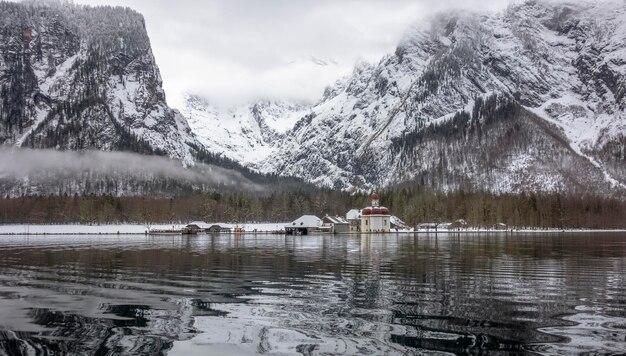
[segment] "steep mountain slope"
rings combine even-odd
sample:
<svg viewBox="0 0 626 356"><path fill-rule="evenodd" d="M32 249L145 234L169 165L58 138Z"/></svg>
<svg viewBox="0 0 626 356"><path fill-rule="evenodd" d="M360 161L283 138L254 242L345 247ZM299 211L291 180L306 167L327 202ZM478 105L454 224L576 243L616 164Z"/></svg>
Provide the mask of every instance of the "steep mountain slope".
<svg viewBox="0 0 626 356"><path fill-rule="evenodd" d="M384 165L392 168L377 173L383 177L390 172L397 172L387 177L392 184L413 180L422 185L447 190L456 190L470 187L502 193L529 191L566 191L608 193L611 188L610 182L605 183L603 174L593 163L573 150L564 135L557 126L546 121L519 105L514 98L504 95L493 95L484 100L480 98L476 100L472 112L460 112L450 119L394 140L388 158ZM377 172L376 167L370 165L368 172Z"/></svg>
<svg viewBox="0 0 626 356"><path fill-rule="evenodd" d="M167 106L159 72L153 56L142 16L130 9L115 7L89 7L59 3L27 2L20 3L0 2L0 144L36 148L122 150L143 153L165 154L189 164L193 163L194 149L186 143L198 144L183 116Z"/></svg>
<svg viewBox="0 0 626 356"><path fill-rule="evenodd" d="M369 189L412 179L430 181L429 185L443 189L465 186L500 191L545 190L564 189L610 193L614 189L624 190L626 182L626 159L624 149L626 138L626 7L624 3L577 3L556 5L529 1L497 14L478 14L458 13L442 15L409 31L394 53L375 65L359 64L352 76L327 90L322 101L283 138L278 153L263 163L263 170L302 177L318 184L347 189L354 188ZM466 125L480 128L481 134L466 134ZM480 137L490 136L490 150L484 148ZM508 116L495 115L501 108L513 108ZM456 177L453 183L442 177L444 171ZM443 152L447 152L441 170L436 169ZM454 127L454 116L468 119ZM477 105L490 102L485 109ZM439 133L452 130L449 136Z"/></svg>
<svg viewBox="0 0 626 356"><path fill-rule="evenodd" d="M270 156L277 148L275 144L280 141L286 132L291 129L298 120L311 111L306 105L284 101L263 101L227 107L211 104L208 100L196 95L187 95L182 112L199 141L210 151L224 156L253 168L257 168L257 164Z"/></svg>

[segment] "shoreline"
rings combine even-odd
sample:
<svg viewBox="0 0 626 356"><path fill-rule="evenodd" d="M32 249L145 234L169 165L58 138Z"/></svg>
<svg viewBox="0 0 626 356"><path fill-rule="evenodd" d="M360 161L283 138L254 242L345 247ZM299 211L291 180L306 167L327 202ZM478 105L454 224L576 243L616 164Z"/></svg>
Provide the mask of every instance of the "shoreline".
<svg viewBox="0 0 626 356"><path fill-rule="evenodd" d="M43 236L54 235L75 236L98 235L108 236L125 235L166 236L182 235L179 233L155 234L149 233L149 229L157 227L174 228L184 226L180 224L166 225L135 225L131 224L93 225L29 225L11 224L13 225L0 225L0 236ZM340 236L371 235L383 234L420 235L485 234L526 234L549 233L553 234L590 233L626 233L626 229L536 229L528 228L500 230L476 228L476 229L438 230L402 230L385 233L352 232L336 235ZM284 235L284 231L279 228L285 225L278 223L261 223L257 224L241 224L245 228L245 232L222 232L221 235ZM317 232L307 236L324 235L333 235L329 233ZM206 235L203 233L198 236Z"/></svg>

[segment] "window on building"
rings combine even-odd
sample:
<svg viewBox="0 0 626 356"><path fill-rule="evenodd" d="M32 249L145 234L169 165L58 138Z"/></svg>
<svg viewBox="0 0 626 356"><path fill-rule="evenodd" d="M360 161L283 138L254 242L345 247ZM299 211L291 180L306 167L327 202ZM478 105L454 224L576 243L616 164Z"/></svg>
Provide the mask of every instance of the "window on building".
<svg viewBox="0 0 626 356"><path fill-rule="evenodd" d="M385 227L387 225L387 221L385 218L384 223Z"/></svg>
<svg viewBox="0 0 626 356"><path fill-rule="evenodd" d="M368 220L365 220L365 225L368 225Z"/></svg>

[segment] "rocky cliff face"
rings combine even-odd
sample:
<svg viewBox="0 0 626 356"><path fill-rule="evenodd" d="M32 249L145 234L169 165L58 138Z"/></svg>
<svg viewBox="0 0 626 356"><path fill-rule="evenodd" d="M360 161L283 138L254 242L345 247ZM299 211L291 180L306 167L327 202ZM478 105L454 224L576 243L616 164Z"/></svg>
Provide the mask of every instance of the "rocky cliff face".
<svg viewBox="0 0 626 356"><path fill-rule="evenodd" d="M510 7L501 14L477 14L459 13L442 15L410 30L394 52L375 65L359 64L352 76L327 90L322 101L283 138L276 156L267 159L262 166L266 171L299 176L322 185L345 189L368 189L414 180L445 190L463 187L512 192L527 190L549 190L602 191L609 194L614 189L624 190L626 182L626 159L624 151L626 132L626 5L619 3L550 5L533 1Z"/></svg>
<svg viewBox="0 0 626 356"><path fill-rule="evenodd" d="M132 10L118 7L100 7L94 8L68 4L51 4L32 2L15 3L1 2L0 10L0 144L37 148L51 148L67 150L97 149L102 150L120 150L151 154L155 153L182 160L188 164L193 164L193 150L187 143L197 143L183 116L167 106L159 72L153 56L142 16Z"/></svg>

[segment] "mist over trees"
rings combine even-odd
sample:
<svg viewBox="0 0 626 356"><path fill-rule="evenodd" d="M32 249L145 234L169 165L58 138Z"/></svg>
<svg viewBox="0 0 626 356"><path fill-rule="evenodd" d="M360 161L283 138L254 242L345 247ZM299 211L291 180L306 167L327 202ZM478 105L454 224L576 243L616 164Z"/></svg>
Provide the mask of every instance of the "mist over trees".
<svg viewBox="0 0 626 356"><path fill-rule="evenodd" d="M65 151L9 148L0 146L0 196L13 197L50 195L91 195L173 197L212 191L257 193L278 190L312 190L316 188L299 179L255 172L227 159L198 148L198 163L191 167L184 167L183 162L158 155L150 156L127 152L111 152L90 150L78 151Z"/></svg>

